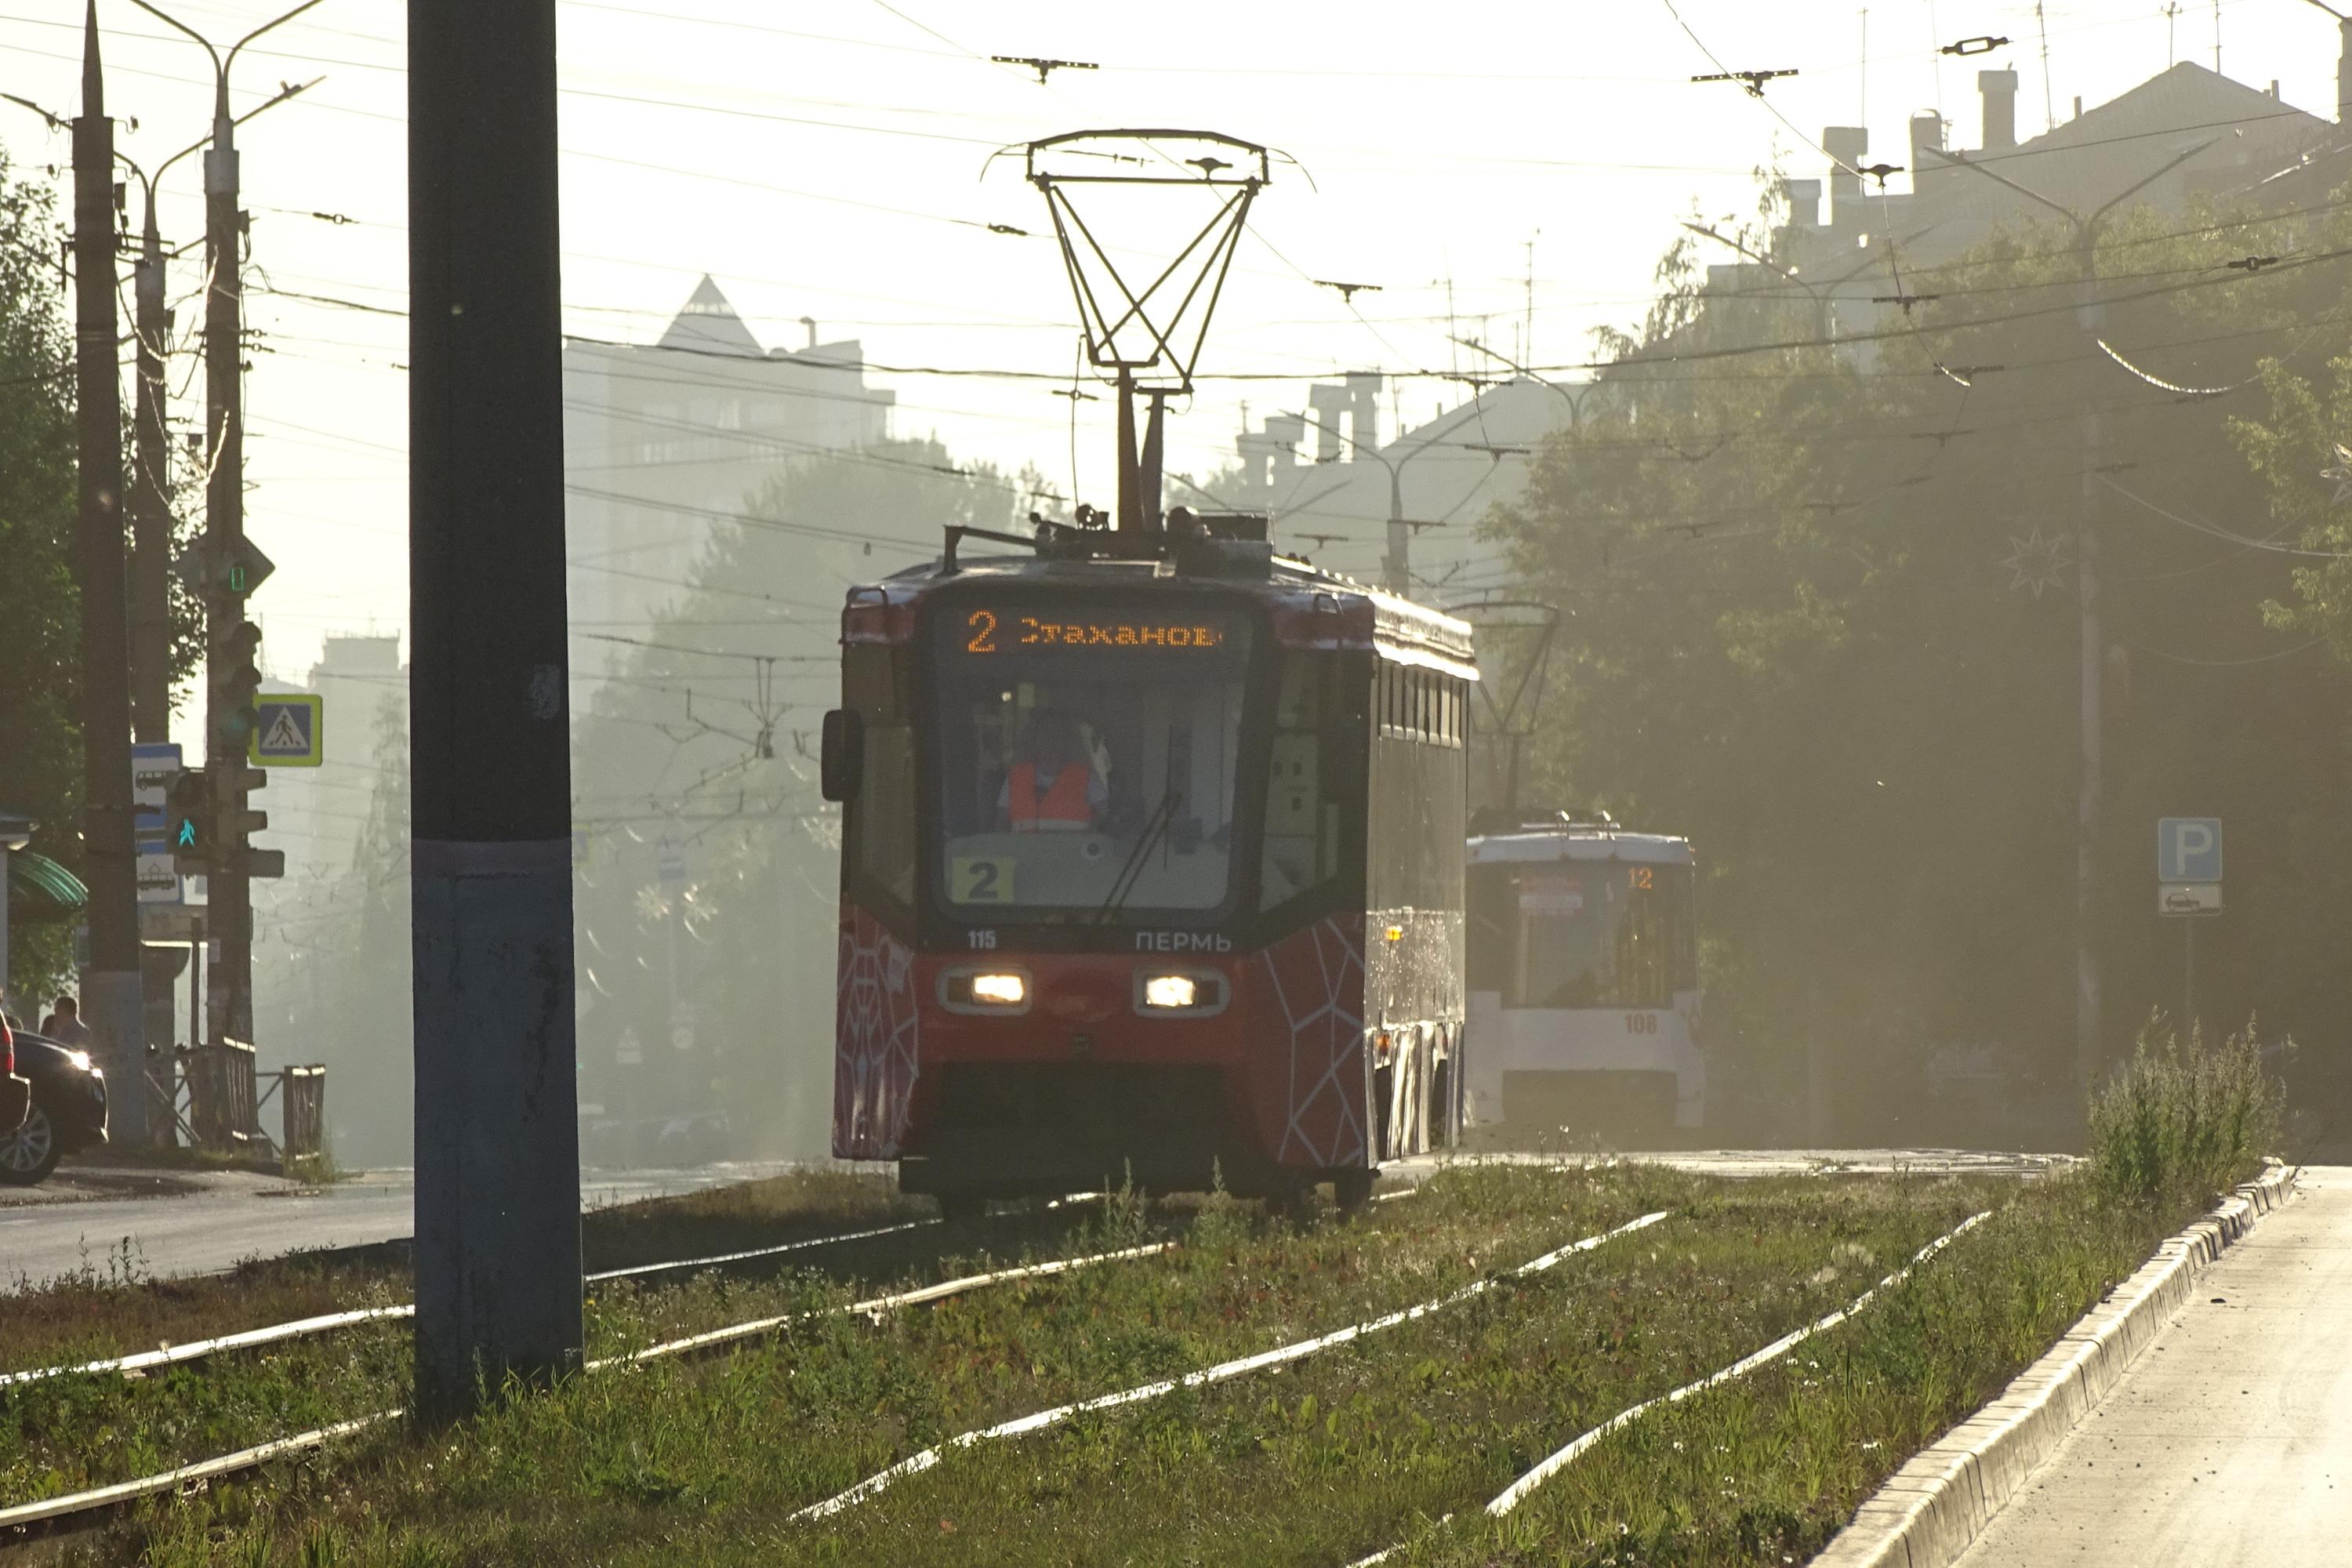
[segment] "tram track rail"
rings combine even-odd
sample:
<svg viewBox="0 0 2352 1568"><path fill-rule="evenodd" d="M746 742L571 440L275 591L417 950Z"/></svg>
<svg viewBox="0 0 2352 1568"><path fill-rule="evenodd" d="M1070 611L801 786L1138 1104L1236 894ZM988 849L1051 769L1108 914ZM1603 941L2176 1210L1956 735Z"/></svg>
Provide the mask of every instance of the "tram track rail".
<svg viewBox="0 0 2352 1568"><path fill-rule="evenodd" d="M143 1477L53 1498L0 1508L0 1547L10 1545L36 1531L96 1527L110 1512L147 1499L193 1490L216 1479L318 1449L402 1418L406 1408L394 1406ZM1171 1240L984 1272L825 1309L761 1318L584 1363L583 1373L601 1373L662 1359L724 1351L799 1323L830 1316L878 1316L907 1308L926 1305L1001 1284L1064 1274L1101 1264L1163 1256L1180 1246ZM405 1314L414 1308L377 1309L379 1315Z"/></svg>
<svg viewBox="0 0 2352 1568"><path fill-rule="evenodd" d="M138 1352L80 1363L0 1372L0 1391L65 1376L115 1374L135 1376L227 1353L298 1341L374 1322L414 1317L413 1302L327 1313ZM586 1285L731 1266L824 1247L880 1238L943 1225L945 1220L933 1216L709 1256L650 1263L593 1272L583 1276ZM1101 1195L1085 1192L1054 1199L1045 1205L1049 1211Z"/></svg>

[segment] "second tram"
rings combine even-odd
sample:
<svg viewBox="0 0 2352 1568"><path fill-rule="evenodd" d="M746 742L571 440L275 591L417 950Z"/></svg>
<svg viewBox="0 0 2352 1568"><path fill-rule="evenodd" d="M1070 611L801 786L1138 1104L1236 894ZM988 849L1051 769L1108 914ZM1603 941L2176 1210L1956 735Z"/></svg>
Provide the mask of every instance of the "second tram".
<svg viewBox="0 0 2352 1568"><path fill-rule="evenodd" d="M1700 997L1692 847L1681 837L1624 831L1605 818L1588 822L1557 813L1481 824L1468 845L1470 1116L1522 1131L1559 1128L1621 1132L1698 1128L1704 1121L1706 1078L1700 1038Z"/></svg>
<svg viewBox="0 0 2352 1568"><path fill-rule="evenodd" d="M1461 1123L1467 693L1477 674L1467 625L1272 552L1262 518L1195 518L1180 509L1150 531L1041 523L1036 539L952 529L941 559L850 592L842 622L843 706L825 721L824 793L844 804L834 1149L841 1158L897 1161L902 1186L968 1213L986 1200L1116 1184L1280 1195L1330 1180L1345 1204L1363 1201L1381 1161L1449 1144ZM965 553L974 536L1005 547L978 559Z"/></svg>

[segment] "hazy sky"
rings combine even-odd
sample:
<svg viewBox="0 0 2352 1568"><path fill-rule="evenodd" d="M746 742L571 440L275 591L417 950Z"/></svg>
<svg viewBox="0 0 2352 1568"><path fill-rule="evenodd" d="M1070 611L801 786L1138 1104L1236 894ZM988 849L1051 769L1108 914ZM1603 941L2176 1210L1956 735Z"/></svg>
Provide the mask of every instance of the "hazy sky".
<svg viewBox="0 0 2352 1568"><path fill-rule="evenodd" d="M1903 163L1907 117L1938 107L1958 146L1979 144L1978 68L2015 66L2021 136L2043 129L2043 78L2033 7L1951 1L1677 0L1683 20L1732 69L1797 68L1764 101L1687 78L1715 68L1663 0L1397 6L1198 0L1182 6L855 0L794 5L692 0L677 8L571 1L561 7L566 330L639 342L656 335L705 270L716 276L763 343L800 346L807 316L828 340L856 335L877 363L1068 374L1076 318L1051 242L990 234L991 221L1047 233L1043 204L1011 161L982 167L1000 145L1094 125L1202 126L1269 144L1296 157L1260 200L1202 362L1203 371L1296 374L1299 382L1208 383L1171 427L1171 467L1207 469L1224 456L1242 416L1303 406L1305 380L1355 367L1443 372L1465 358L1448 341L1448 301L1460 331L1509 347L1521 331L1533 238L1533 357L1546 365L1581 360L1591 325L1635 321L1676 217L1750 208L1752 168L1780 155L1797 175L1821 174L1817 128L1865 116L1878 153ZM325 633L404 624L404 8L377 0L329 0L246 50L232 88L240 110L289 80L325 79L239 133L261 291L253 298L249 530L279 567L256 602L273 674L299 679ZM2076 95L2095 105L2183 58L2211 66L2218 19L2225 73L2333 118L2336 26L2302 0L2185 0L2170 24L2154 0L2055 0L2047 6L2049 98L2063 121ZM891 374L900 435L937 432L958 455L1069 475L1068 404L1038 381ZM110 111L141 123L120 145L150 166L202 134L209 115L210 73L200 49L125 0L101 0ZM0 87L68 114L77 109L80 0L12 0L0 21ZM27 112L0 103L0 136L20 166L62 162L67 144ZM176 165L162 203L167 242L201 237L199 164ZM280 4L183 4L180 19L226 40L281 10ZM1083 495L1109 502L1109 435L1083 423L1076 438ZM1416 423L1460 393L1429 377L1402 384L1402 413ZM1044 86L992 53L1097 61ZM173 279L188 342L200 317L194 253ZM1937 45L1990 33L2016 45L1963 61L1936 54ZM1378 283L1349 309L1313 277ZM190 395L202 393L193 355L177 364Z"/></svg>

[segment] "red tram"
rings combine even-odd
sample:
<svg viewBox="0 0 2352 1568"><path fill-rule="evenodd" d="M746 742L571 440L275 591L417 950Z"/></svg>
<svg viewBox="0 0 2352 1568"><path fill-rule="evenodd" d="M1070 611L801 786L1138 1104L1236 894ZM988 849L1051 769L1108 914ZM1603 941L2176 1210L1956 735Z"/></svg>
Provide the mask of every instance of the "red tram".
<svg viewBox="0 0 2352 1568"><path fill-rule="evenodd" d="M1112 531L1082 508L1080 526L1042 522L1036 538L951 528L941 560L850 591L842 619L843 705L824 721L824 793L844 805L833 1150L841 1158L898 1161L902 1186L969 1214L985 1200L1115 1184L1283 1196L1329 1180L1345 1205L1363 1201L1381 1161L1450 1144L1462 1123L1466 695L1476 670L1466 624L1272 552L1263 519L1168 513L1166 528ZM976 559L961 553L975 536L1009 548Z"/></svg>

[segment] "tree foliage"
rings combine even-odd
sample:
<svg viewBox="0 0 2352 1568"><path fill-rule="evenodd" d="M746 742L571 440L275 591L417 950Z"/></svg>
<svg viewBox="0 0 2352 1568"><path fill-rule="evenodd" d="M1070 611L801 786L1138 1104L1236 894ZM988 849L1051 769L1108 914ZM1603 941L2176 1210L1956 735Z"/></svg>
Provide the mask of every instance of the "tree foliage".
<svg viewBox="0 0 2352 1568"><path fill-rule="evenodd" d="M1523 498L1488 521L1531 594L1566 612L1536 773L1559 802L1608 807L1637 827L1691 834L1702 857L1716 1037L1730 1073L1793 1090L1807 1042L1834 1037L1890 1113L1916 1104L1928 1061L1950 1046L1990 1047L2019 1079L2064 1085L2073 1064L2080 687L2078 521L2087 507L2099 559L2104 773L2092 931L2105 968L2112 1045L2154 1004L2179 996L2179 928L2154 917L2153 817L2215 814L2230 819L2232 911L2200 935L2200 992L2225 1009L2263 1011L2304 1038L2326 1035L2352 996L2312 935L2352 874L2352 828L2333 804L2347 773L2346 669L2299 647L2325 622L2348 652L2342 562L2313 565L2252 544L2266 502L2291 532L2341 541L2315 476L2330 440L2352 435L2344 370L2325 392L2298 394L2294 365L2316 369L2345 344L2345 262L2232 271L2232 258L2323 254L2352 237L2340 203L2293 216L2208 209L2123 214L2095 247L2105 319L2089 332L2076 314L2081 252L2063 225L2009 227L1948 264L1901 268L1882 291L1924 297L1852 338L1825 342L1823 309L1777 263L1706 288L1694 237L1666 256L1664 300L1537 462ZM1758 252L1789 246L1790 231L1759 224L1740 237ZM2258 375L2273 391L2275 427L2249 422ZM2227 397L2189 397L2158 384L2240 389Z"/></svg>
<svg viewBox="0 0 2352 1568"><path fill-rule="evenodd" d="M0 153L0 808L33 816L42 825L34 847L68 864L78 863L80 766L79 616L69 556L77 507L71 338L58 280L52 198L47 187L14 177ZM70 958L62 928L11 926L12 973L20 995L61 980Z"/></svg>
<svg viewBox="0 0 2352 1568"><path fill-rule="evenodd" d="M843 591L936 551L944 525L1012 529L1041 489L1033 474L1012 480L983 466L957 465L937 440L902 440L863 450L810 457L782 467L747 507L747 521L716 530L697 569L650 632L611 643L610 679L577 722L574 771L583 858L576 881L583 1100L604 1109L588 1121L593 1157L656 1158L701 1147L811 1158L826 1151L833 1063L838 816L816 793L817 722L838 691L837 626Z"/></svg>

